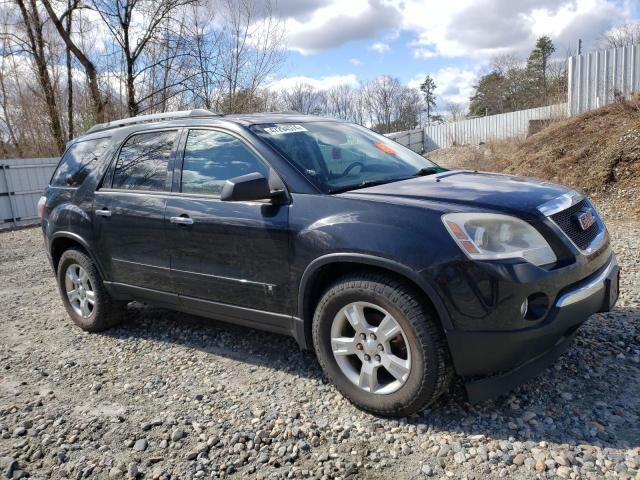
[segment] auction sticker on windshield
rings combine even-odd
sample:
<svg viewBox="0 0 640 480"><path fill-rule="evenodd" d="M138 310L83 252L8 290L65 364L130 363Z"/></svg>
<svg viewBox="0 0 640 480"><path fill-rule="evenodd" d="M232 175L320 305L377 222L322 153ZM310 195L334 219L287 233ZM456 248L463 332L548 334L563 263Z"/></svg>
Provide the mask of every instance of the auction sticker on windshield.
<svg viewBox="0 0 640 480"><path fill-rule="evenodd" d="M278 124L273 127L264 128L264 131L272 135L277 135L290 133L305 132L308 130L301 125L293 124Z"/></svg>

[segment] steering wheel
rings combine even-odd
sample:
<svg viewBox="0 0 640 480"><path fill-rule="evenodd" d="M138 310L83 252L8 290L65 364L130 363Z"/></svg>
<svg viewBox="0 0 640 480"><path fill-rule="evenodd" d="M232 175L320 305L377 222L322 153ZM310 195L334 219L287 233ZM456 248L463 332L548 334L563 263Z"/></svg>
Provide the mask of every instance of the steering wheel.
<svg viewBox="0 0 640 480"><path fill-rule="evenodd" d="M345 176L349 174L352 169L358 166L360 166L362 169L364 166L365 165L361 162L357 161L352 163L343 171L342 176Z"/></svg>

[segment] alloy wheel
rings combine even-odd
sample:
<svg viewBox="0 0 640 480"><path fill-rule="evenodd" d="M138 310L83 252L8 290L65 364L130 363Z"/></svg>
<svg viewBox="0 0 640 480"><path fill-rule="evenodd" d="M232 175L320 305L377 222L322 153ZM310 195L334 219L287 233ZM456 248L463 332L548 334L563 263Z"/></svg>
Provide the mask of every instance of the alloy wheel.
<svg viewBox="0 0 640 480"><path fill-rule="evenodd" d="M95 293L88 274L82 266L74 263L68 266L65 273L65 289L69 302L75 313L84 318L90 317L94 310L95 306Z"/></svg>
<svg viewBox="0 0 640 480"><path fill-rule="evenodd" d="M379 306L366 302L353 302L342 308L334 318L331 329L331 348L335 359L343 374L354 384L366 392L377 394L390 394L401 388L408 379L411 368L411 358L408 340L401 326L391 314Z"/></svg>

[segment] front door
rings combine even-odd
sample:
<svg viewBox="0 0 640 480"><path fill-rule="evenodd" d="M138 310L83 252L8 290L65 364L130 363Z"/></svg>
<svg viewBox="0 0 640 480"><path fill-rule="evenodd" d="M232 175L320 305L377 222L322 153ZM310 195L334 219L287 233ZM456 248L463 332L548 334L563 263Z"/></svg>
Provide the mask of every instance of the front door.
<svg viewBox="0 0 640 480"><path fill-rule="evenodd" d="M170 160L175 152L174 146L178 137L178 130L164 130L134 134L126 140L102 187L96 192L93 211L95 239L101 258L105 259L109 279L117 289L133 292L139 296L158 300L162 303L177 303L178 299L171 285L169 252L166 233L165 213L171 182L170 174ZM175 301L168 298L159 292L174 293Z"/></svg>
<svg viewBox="0 0 640 480"><path fill-rule="evenodd" d="M181 170L177 169L174 189L180 190L168 200L166 212L167 227L171 248L171 268L173 280L185 306L211 313L220 312L225 316L260 319L259 311L276 314L272 321L286 323L290 317L290 307L285 304L286 286L289 276L288 249L289 205L272 205L268 202L223 202L218 198L227 179L254 172L269 176L269 168L257 153L236 136L223 131L211 129L192 129L187 132Z"/></svg>

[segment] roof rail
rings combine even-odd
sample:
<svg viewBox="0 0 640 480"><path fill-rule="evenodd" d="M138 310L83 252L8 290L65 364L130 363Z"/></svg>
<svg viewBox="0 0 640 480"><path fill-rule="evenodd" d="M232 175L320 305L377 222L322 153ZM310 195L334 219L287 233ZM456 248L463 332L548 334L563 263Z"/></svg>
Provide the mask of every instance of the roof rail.
<svg viewBox="0 0 640 480"><path fill-rule="evenodd" d="M170 120L193 117L197 117L220 116L220 114L204 109L195 109L191 110L187 110L161 113L137 116L94 125L86 133L86 134L120 127L137 124L165 120Z"/></svg>

